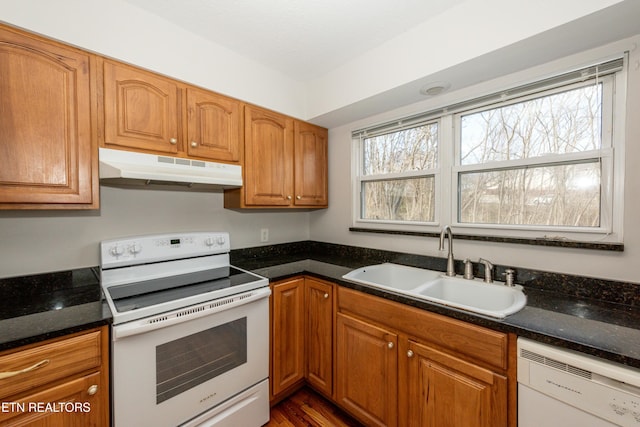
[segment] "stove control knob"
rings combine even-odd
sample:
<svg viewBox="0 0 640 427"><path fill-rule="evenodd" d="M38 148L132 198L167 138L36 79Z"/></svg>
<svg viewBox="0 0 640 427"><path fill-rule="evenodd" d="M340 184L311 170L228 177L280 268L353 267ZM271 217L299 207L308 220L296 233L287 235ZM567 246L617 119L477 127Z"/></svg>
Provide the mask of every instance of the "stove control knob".
<svg viewBox="0 0 640 427"><path fill-rule="evenodd" d="M226 240L224 236L219 236L218 235L217 240L218 245L224 245Z"/></svg>
<svg viewBox="0 0 640 427"><path fill-rule="evenodd" d="M140 244L136 243L133 243L133 244L129 246L129 252L134 255L140 252L142 248Z"/></svg>
<svg viewBox="0 0 640 427"><path fill-rule="evenodd" d="M206 246L210 247L215 245L215 239L212 237L207 237L204 242Z"/></svg>
<svg viewBox="0 0 640 427"><path fill-rule="evenodd" d="M124 253L124 249L122 246L114 245L116 246L112 246L109 250L109 253L113 256L117 257L123 254Z"/></svg>

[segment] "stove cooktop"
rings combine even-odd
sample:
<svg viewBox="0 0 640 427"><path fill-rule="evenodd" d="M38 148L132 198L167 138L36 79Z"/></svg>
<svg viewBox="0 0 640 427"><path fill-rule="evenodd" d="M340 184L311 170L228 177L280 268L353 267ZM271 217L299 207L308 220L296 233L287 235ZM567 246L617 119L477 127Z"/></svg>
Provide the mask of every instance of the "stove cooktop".
<svg viewBox="0 0 640 427"><path fill-rule="evenodd" d="M238 269L230 266L207 270L150 280L135 282L111 287L107 290L117 311L122 313L186 298L209 293L214 297L216 292L225 291L225 295L232 293L236 287L240 292L246 290L251 283L262 279L250 273Z"/></svg>

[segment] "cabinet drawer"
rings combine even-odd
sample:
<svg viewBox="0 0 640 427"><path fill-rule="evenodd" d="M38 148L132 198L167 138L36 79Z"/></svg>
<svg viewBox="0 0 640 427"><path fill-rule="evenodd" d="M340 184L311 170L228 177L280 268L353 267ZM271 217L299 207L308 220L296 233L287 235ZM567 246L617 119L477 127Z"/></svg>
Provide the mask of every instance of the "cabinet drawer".
<svg viewBox="0 0 640 427"><path fill-rule="evenodd" d="M94 331L86 334L45 343L39 346L6 354L0 356L0 399L56 381L87 370L101 367L101 331Z"/></svg>
<svg viewBox="0 0 640 427"><path fill-rule="evenodd" d="M0 413L0 425L21 426L109 426L107 419L108 405L103 397L110 392L101 382L101 372L98 371L36 392L14 401Z"/></svg>

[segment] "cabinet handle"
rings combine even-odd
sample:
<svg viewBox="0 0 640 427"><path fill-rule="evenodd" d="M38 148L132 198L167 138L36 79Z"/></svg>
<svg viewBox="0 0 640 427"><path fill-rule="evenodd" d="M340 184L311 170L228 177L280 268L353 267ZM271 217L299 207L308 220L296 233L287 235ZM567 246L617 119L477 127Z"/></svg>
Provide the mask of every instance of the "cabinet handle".
<svg viewBox="0 0 640 427"><path fill-rule="evenodd" d="M176 145L177 143L177 139L175 138L171 138L169 142L171 143L169 144Z"/></svg>
<svg viewBox="0 0 640 427"><path fill-rule="evenodd" d="M297 200L301 200L301 196L299 195L297 196L296 197Z"/></svg>
<svg viewBox="0 0 640 427"><path fill-rule="evenodd" d="M408 350L407 355L407 357L412 358L414 356L414 352L412 350Z"/></svg>
<svg viewBox="0 0 640 427"><path fill-rule="evenodd" d="M324 293L323 297L324 299L328 299L329 298L329 294L328 293Z"/></svg>
<svg viewBox="0 0 640 427"><path fill-rule="evenodd" d="M88 388L87 393L91 396L95 395L98 391L98 385L94 385L96 384L92 385Z"/></svg>
<svg viewBox="0 0 640 427"><path fill-rule="evenodd" d="M291 200L292 199L292 195L291 197L290 195L286 197L288 199L286 200Z"/></svg>
<svg viewBox="0 0 640 427"><path fill-rule="evenodd" d="M0 372L0 379L3 379L12 377L23 373L27 373L36 370L49 364L50 360L49 359L45 359L29 367L25 368L21 370L15 371Z"/></svg>
<svg viewBox="0 0 640 427"><path fill-rule="evenodd" d="M198 146L198 143L196 141L192 141L191 143L191 147L195 147L194 148Z"/></svg>
<svg viewBox="0 0 640 427"><path fill-rule="evenodd" d="M387 346L388 346L389 349L393 349L394 347L394 343L392 342L388 342Z"/></svg>

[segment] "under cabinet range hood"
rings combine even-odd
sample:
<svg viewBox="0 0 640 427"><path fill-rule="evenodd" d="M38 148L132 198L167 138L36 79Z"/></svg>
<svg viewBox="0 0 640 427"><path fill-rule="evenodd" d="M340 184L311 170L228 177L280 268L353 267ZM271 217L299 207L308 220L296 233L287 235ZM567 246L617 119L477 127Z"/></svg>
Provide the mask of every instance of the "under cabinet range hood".
<svg viewBox="0 0 640 427"><path fill-rule="evenodd" d="M124 187L141 187L157 188L164 187L176 189L199 191L214 191L229 188L234 188L242 186L242 171L241 166L214 162L204 161L111 149L99 148L100 176L100 184Z"/></svg>

